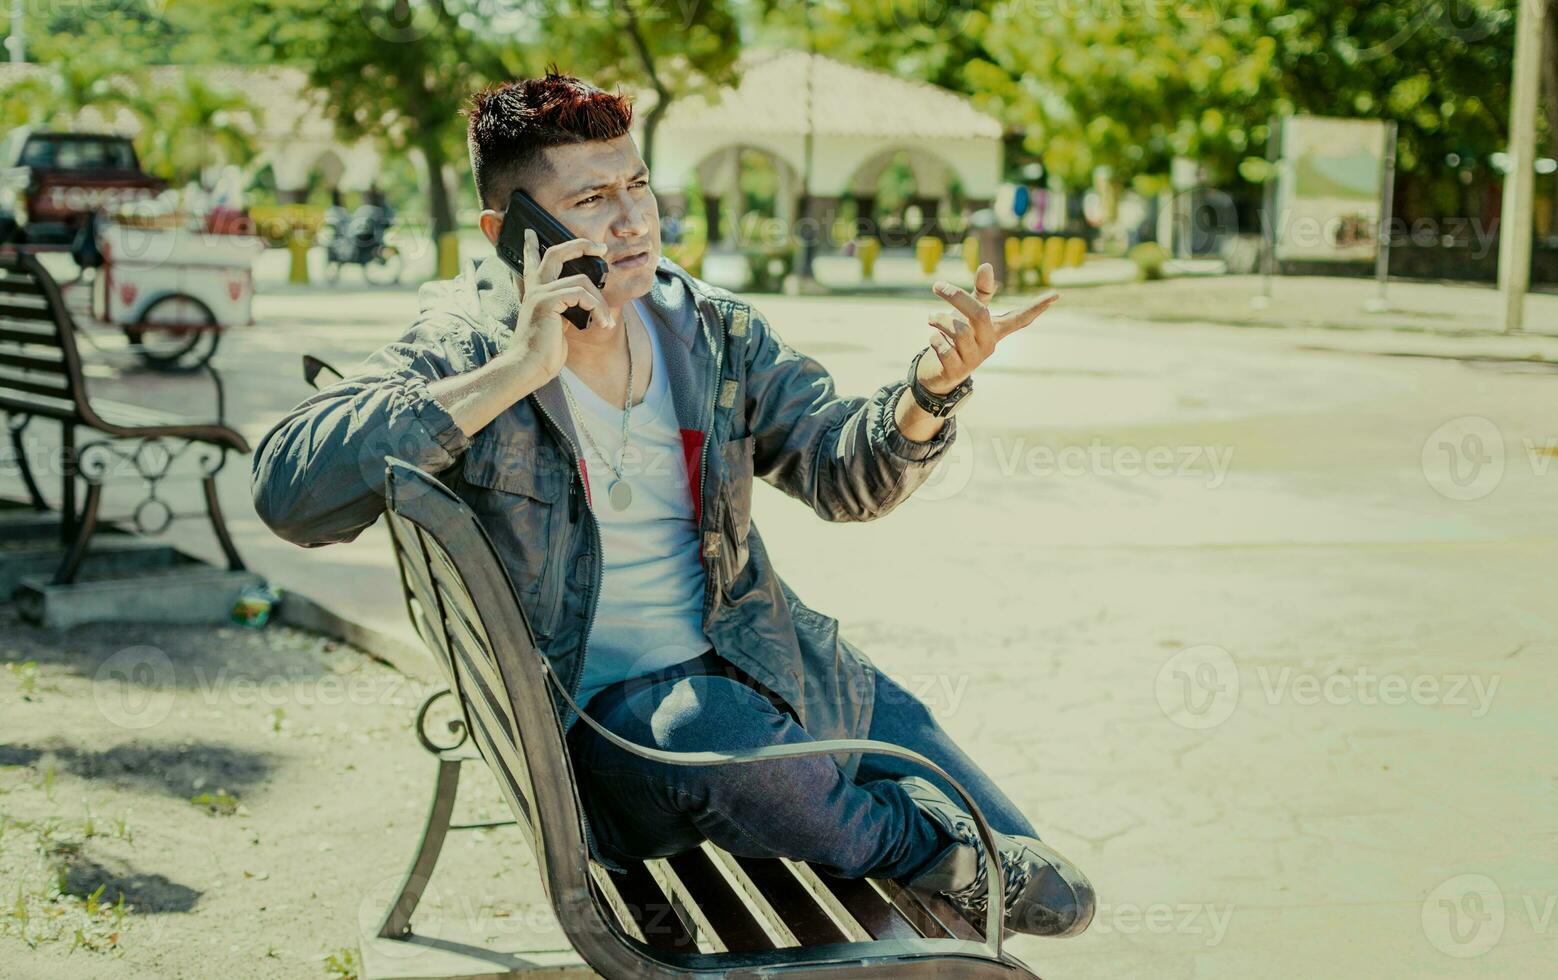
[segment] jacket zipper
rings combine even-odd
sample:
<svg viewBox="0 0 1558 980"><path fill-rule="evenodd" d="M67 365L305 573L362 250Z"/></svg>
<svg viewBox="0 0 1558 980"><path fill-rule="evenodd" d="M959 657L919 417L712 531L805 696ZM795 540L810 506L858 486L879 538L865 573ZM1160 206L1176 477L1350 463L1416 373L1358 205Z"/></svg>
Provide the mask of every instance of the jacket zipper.
<svg viewBox="0 0 1558 980"><path fill-rule="evenodd" d="M713 383L710 387L709 403L706 415L707 425L700 451L700 484L698 489L700 500L700 515L705 526L711 525L710 509L705 491L708 480L708 468L709 446L714 429L716 402L721 381L723 364L724 337L717 316L711 318L714 325L710 330L715 340ZM714 581L718 573L715 561L705 554L705 566L706 579L704 599L704 618L707 622L712 605ZM708 301L700 296L698 306L700 318L709 313ZM703 527L699 527L699 541L700 555L705 553L704 542L706 533ZM705 327L709 326L710 319L704 319Z"/></svg>

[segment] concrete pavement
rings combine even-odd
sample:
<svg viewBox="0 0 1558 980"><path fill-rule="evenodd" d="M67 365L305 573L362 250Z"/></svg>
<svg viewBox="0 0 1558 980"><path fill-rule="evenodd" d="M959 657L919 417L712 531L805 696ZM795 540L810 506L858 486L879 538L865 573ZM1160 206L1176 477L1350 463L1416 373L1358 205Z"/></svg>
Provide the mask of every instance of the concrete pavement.
<svg viewBox="0 0 1558 980"><path fill-rule="evenodd" d="M1558 691L1558 634L1552 618L1558 430L1550 409L1553 380L1503 355L1506 341L1310 328L1246 331L1195 323L1161 326L1084 312L1070 294L1039 326L1009 340L980 374L951 460L917 496L883 521L829 526L767 486L758 486L754 516L786 581L920 697L1029 812L1046 838L1089 871L1104 903L1090 933L1067 943L1022 939L1015 944L1046 977L1527 976L1550 960L1558 882L1551 706ZM301 351L347 364L397 335L415 309L413 292L349 289L262 292L258 326L229 334L218 360L229 383L229 415L253 441L308 391L297 370ZM247 506L247 460L223 472L223 496L242 550L257 570L371 625L409 639L382 526L349 545L302 550L272 538ZM897 376L924 340L927 300L756 297L785 339L829 365L844 392L863 393ZM200 381L133 374L98 379L103 391L199 406ZM191 524L178 539L193 550L215 554L203 527ZM1549 353L1539 337L1508 342Z"/></svg>

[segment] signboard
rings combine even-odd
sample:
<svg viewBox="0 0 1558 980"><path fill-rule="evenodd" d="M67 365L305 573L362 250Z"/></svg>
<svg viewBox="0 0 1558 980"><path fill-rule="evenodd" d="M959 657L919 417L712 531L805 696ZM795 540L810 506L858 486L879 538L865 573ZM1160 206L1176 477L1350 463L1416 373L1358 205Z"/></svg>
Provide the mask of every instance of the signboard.
<svg viewBox="0 0 1558 980"><path fill-rule="evenodd" d="M1278 260L1374 261L1378 253L1388 124L1383 121L1297 116L1282 120L1281 157L1278 167L1275 230Z"/></svg>

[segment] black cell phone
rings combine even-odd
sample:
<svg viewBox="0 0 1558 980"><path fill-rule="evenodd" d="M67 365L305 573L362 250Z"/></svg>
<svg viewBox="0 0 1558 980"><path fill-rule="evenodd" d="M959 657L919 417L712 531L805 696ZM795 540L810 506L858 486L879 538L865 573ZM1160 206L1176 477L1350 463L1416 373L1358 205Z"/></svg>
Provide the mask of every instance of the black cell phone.
<svg viewBox="0 0 1558 980"><path fill-rule="evenodd" d="M523 190L516 189L511 196L496 247L499 258L518 274L523 275L524 231L528 227L536 232L541 255L549 248L578 238ZM595 255L585 255L566 262L562 268L560 277L583 274L600 289L604 288L608 270L604 260ZM575 306L564 311L563 316L581 330L587 327L591 311Z"/></svg>

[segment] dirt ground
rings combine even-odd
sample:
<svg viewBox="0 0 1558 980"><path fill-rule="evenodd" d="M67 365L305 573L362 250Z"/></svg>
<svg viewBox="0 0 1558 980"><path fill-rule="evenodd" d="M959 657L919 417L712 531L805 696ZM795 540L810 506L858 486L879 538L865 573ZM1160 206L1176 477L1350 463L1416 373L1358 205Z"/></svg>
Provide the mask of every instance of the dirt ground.
<svg viewBox="0 0 1558 980"><path fill-rule="evenodd" d="M358 925L382 913L395 879L408 862L429 801L434 763L412 734L413 713L428 689L349 648L296 630L153 626L91 626L55 635L22 624L11 607L0 606L0 912L0 976L9 980L96 977L168 978L346 976L353 974ZM452 834L422 915L481 916L496 931L511 917L548 919L526 848L514 829L497 829ZM456 820L498 819L508 815L486 771L468 766Z"/></svg>

